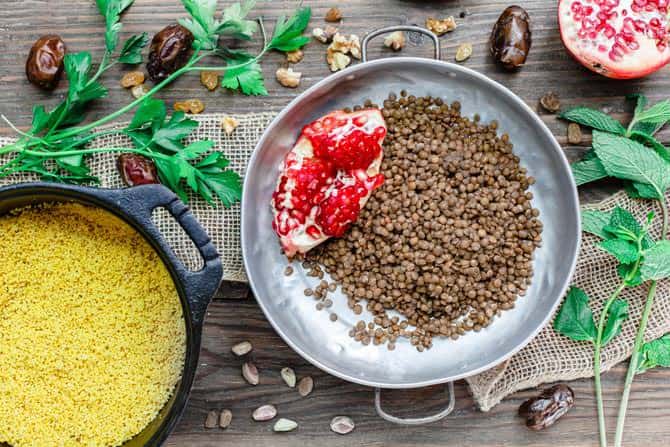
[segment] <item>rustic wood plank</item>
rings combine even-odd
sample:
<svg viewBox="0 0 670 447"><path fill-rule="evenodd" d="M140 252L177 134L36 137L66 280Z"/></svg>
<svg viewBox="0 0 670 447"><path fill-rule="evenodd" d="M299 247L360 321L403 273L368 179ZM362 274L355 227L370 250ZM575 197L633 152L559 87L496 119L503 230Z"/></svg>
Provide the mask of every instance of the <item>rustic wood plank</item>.
<svg viewBox="0 0 670 447"><path fill-rule="evenodd" d="M514 415L520 402L536 391L517 393L486 414L477 411L463 383L457 385L457 410L447 419L431 426L406 428L385 423L374 414L371 390L328 376L305 362L283 343L268 324L253 300L239 301L250 294L247 285L238 283L223 283L211 308L205 329L201 364L187 413L167 445L200 447L230 445L243 447L313 445L321 443L327 446L446 446L595 446L597 441L592 383L589 379L572 382L577 395L577 406L555 427L543 433L530 433ZM667 69L641 80L623 82L604 79L581 68L563 50L556 28L556 0L533 0L522 3L533 19L534 44L526 67L518 73L506 73L493 64L487 50L488 35L493 22L509 2L505 0L459 0L454 2L389 0L383 2L366 0L305 0L314 10L313 26L319 26L328 7L339 5L345 16L341 30L361 36L372 29L393 24L422 24L427 16L464 15L457 30L440 39L445 61L453 59L456 47L463 42L473 42L474 54L465 64L510 88L537 112L563 145L566 141L566 123L538 109L538 97L551 89L559 94L565 107L582 104L602 108L623 121L629 118L632 106L623 99L627 93L644 92L652 102L666 98L670 85ZM32 103L55 104L63 97L66 82L52 95L29 86L22 72L28 48L39 35L54 32L63 35L71 51L89 50L98 61L103 51L102 21L92 0L4 0L0 12L0 112L22 128L29 126ZM297 90L282 89L272 75L283 62L283 55L271 53L263 63L270 97L251 98L219 91L209 94L198 82L197 74L180 79L158 96L170 103L192 97L204 100L208 112L251 112L261 110L281 110L293 97L330 73L325 63L325 47L315 41L307 46L305 60L295 68L303 73L303 81ZM658 370L636 379L628 421L627 446L666 445L670 435L670 411L666 402L670 396L670 370ZM125 35L145 31L152 33L185 14L178 0L139 0L124 17ZM440 408L440 387L388 394L388 407L406 415L427 414ZM278 405L281 414L300 421L300 430L287 436L271 433L271 425L251 422L250 413L257 405L270 402ZM252 340L256 346L252 356L261 369L262 384L254 388L245 384L239 372L241 362L230 353L230 346L243 339ZM109 97L91 109L90 120L117 109L133 99L117 83L126 67L117 67L102 79L110 91ZM303 399L282 384L278 371L284 365L293 366L299 375L312 375L317 383L313 395ZM604 376L608 422L612 428L625 367L619 366ZM234 415L233 425L226 431L206 431L202 426L208 409L232 408ZM293 0L259 0L256 10L269 23L296 6ZM344 412L356 419L357 430L345 437L332 434L327 427L332 416ZM617 183L603 182L580 191L582 202L598 200L618 189ZM429 57L431 48L409 44L400 54ZM589 144L588 135L581 146L564 148L571 161L580 157ZM373 42L372 58L394 56L381 47L381 40ZM0 121L0 135L11 135L11 128ZM660 133L664 141L670 140L670 130Z"/></svg>
<svg viewBox="0 0 670 447"><path fill-rule="evenodd" d="M521 402L538 391L533 390L516 393L487 413L477 411L464 383L459 381L456 388L457 405L453 414L439 423L420 427L401 427L383 421L374 413L372 389L348 383L328 375L310 365L288 348L272 329L252 300L242 301L219 301L210 306L205 327L200 364L190 403L183 419L168 442L168 446L217 446L224 445L285 447L321 443L328 446L487 446L591 446L597 443L595 404L591 379L570 382L576 394L576 406L555 426L541 433L529 432L515 414ZM670 436L670 411L666 402L670 396L670 370L656 370L639 377L634 385L628 422L627 446L665 445ZM389 409L406 416L429 414L438 410L443 404L443 388L439 386L419 390L387 392L384 404ZM296 432L285 435L272 433L272 424L251 421L250 415L254 408L267 403L277 406L280 416L297 420L300 425ZM232 345L243 340L249 340L255 345L250 357L259 367L261 382L256 388L246 384L240 373L242 361L230 352ZM625 370L624 365L604 374L605 403L609 426L613 428ZM279 370L285 366L293 367L299 377L311 375L315 382L314 393L303 399L281 381ZM203 425L207 411L230 408L234 415L232 424L228 430L205 430ZM351 416L356 422L356 430L345 437L329 431L330 418L341 414Z"/></svg>

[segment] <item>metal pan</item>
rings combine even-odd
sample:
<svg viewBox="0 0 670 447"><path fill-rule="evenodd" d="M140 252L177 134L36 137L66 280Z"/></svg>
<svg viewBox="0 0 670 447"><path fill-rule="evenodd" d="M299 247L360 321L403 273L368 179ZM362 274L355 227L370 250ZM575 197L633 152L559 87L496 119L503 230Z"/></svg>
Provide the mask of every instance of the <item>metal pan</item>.
<svg viewBox="0 0 670 447"><path fill-rule="evenodd" d="M580 241L580 225L577 193L566 158L551 132L523 101L506 88L483 75L464 67L439 61L439 41L435 35L417 27L404 26L385 28L372 33L363 40L363 63L327 77L292 101L275 119L263 135L249 162L242 201L242 247L247 274L256 299L273 327L294 350L314 365L342 379L376 388L376 407L380 416L393 422L415 424L430 422L446 416L453 407L453 391L445 411L427 418L401 419L385 413L381 407L380 388L415 388L444 383L451 385L453 381L479 373L497 365L521 349L547 324L565 292L575 267ZM390 92L398 92L403 89L414 95L431 95L449 101L460 101L465 116L479 113L484 122L497 120L501 131L509 134L521 163L538 181L531 188L534 206L539 209L544 226L542 246L535 252L533 284L512 310L506 311L487 328L477 333L470 333L456 340L436 339L432 349L420 353L406 341L398 343L395 351L389 352L385 346L363 346L348 337L348 331L360 318L347 308L347 299L338 291L335 295L332 311L339 317L336 323L330 322L328 312L314 310L314 300L304 297L303 289L315 286L316 280L307 276L298 263L294 264L295 273L287 277L283 273L288 261L280 252L277 239L271 227L272 215L270 204L281 160L291 148L304 125L331 111L363 103L368 98L380 104ZM369 40L378 35L398 30L425 33L435 44L435 60L407 57L399 57L366 62L366 48Z"/></svg>

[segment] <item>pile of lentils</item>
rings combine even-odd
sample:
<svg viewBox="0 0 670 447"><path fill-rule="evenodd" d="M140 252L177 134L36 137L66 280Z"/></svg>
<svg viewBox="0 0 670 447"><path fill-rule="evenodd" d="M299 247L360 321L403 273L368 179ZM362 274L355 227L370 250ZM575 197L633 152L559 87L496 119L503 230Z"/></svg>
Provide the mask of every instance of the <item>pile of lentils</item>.
<svg viewBox="0 0 670 447"><path fill-rule="evenodd" d="M385 177L385 183L374 192L358 219L344 237L330 240L308 253L305 264L314 276L323 277L322 269L329 273L348 298L348 306L359 316L364 307L375 316L372 322L359 321L349 334L364 344L386 344L392 351L399 337L407 337L419 351L430 348L434 336L456 339L470 330L479 331L503 311L513 308L518 295L524 296L531 280L533 251L541 244L542 223L531 203L533 196L528 189L535 181L520 164L507 134L497 135L498 123L482 124L476 114L472 120L460 115L460 103L447 104L438 98L408 96L404 90L398 98L393 93L384 102L382 110L388 127L382 171ZM322 280L318 296L334 289ZM391 310L398 312L402 317L388 315Z"/></svg>

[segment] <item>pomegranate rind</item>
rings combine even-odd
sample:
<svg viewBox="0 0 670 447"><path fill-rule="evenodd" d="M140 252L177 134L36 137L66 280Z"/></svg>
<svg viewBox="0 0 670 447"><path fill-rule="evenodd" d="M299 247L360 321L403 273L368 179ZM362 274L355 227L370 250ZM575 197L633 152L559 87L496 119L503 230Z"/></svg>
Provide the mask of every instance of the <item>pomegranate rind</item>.
<svg viewBox="0 0 670 447"><path fill-rule="evenodd" d="M582 0L576 1L584 7L589 7L594 11L587 15L581 14L582 22L575 22L574 0L559 0L558 19L561 39L569 54L588 69L607 77L615 79L634 79L646 76L658 70L670 62L670 52L667 9L664 0L660 1L662 7L652 12L648 11L635 12L632 8L634 0L619 0L617 5L610 8L607 13L616 12L616 16L605 21L616 32L610 39L606 36L605 29L597 16L604 4L614 4L618 2ZM630 27L631 20L649 21L654 16L661 21L663 37L659 38L652 36L651 32ZM582 23L585 18L593 21L596 30L596 38L592 39L593 34L579 37L577 32L584 27ZM618 40L623 44L613 58L609 52L625 30L627 38L631 39L627 44L625 40ZM651 0L649 4L658 5L658 0ZM628 26L624 27L624 20L629 21ZM619 59L616 54L623 55Z"/></svg>
<svg viewBox="0 0 670 447"><path fill-rule="evenodd" d="M294 146L284 159L271 204L274 215L272 226L278 236L285 255L292 257L299 253L305 253L331 237L340 237L356 219L374 190L382 184L383 180L380 170L383 154L382 144L386 134L386 124L379 109L366 109L350 113L335 111L305 126ZM370 136L365 147L355 145L354 149L347 149L346 140L354 132L362 131ZM314 129L328 133L334 138L333 149L323 146L323 134L315 133ZM341 163L348 154L354 163ZM322 145L316 151L313 142ZM323 170L325 174L319 173L319 166L324 166Z"/></svg>

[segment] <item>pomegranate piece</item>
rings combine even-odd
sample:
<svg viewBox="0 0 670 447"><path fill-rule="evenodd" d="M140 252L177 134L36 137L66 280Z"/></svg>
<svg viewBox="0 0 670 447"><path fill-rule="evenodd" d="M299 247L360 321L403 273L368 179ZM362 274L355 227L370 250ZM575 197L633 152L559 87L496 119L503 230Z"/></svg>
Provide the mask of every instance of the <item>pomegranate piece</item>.
<svg viewBox="0 0 670 447"><path fill-rule="evenodd" d="M628 79L639 78L658 70L670 61L670 49L668 45L670 38L670 22L668 16L668 0L560 0L558 9L561 38L568 51L584 66L607 77L619 79Z"/></svg>
<svg viewBox="0 0 670 447"><path fill-rule="evenodd" d="M298 253L304 253L329 238L342 236L357 217L373 191L383 183L383 177L379 172L383 153L381 145L386 134L386 125L379 110L370 109L349 113L335 111L305 126L295 145L285 158L272 200L272 206L274 211L273 228L278 235L285 254L290 257Z"/></svg>

